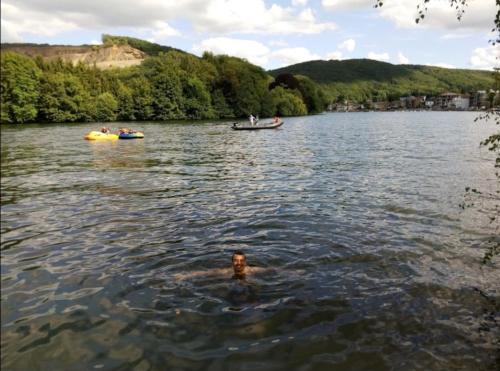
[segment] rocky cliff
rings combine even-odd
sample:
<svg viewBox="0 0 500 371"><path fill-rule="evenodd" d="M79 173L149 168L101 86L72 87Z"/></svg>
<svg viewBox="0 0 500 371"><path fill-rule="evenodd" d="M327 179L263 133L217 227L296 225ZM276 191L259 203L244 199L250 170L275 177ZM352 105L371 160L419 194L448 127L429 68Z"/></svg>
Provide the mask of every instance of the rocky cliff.
<svg viewBox="0 0 500 371"><path fill-rule="evenodd" d="M103 45L95 46L89 45L75 46L53 45L25 44L1 44L1 51L12 51L33 57L38 56L49 60L59 58L77 64L79 61L89 65L94 65L101 69L105 69L115 67L127 67L140 64L146 56L145 53L128 45Z"/></svg>

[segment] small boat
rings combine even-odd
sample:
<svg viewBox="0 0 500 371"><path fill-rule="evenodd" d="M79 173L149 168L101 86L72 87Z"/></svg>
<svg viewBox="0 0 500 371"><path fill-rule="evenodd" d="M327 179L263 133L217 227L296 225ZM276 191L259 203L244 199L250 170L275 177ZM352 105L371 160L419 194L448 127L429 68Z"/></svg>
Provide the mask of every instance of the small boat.
<svg viewBox="0 0 500 371"><path fill-rule="evenodd" d="M234 130L253 130L270 129L274 129L280 127L285 122L281 120L276 121L278 122L271 122L255 125L243 124L235 123L230 127Z"/></svg>
<svg viewBox="0 0 500 371"><path fill-rule="evenodd" d="M119 135L119 139L140 139L144 138L144 133L139 131L135 132L120 132Z"/></svg>
<svg viewBox="0 0 500 371"><path fill-rule="evenodd" d="M89 140L115 140L119 139L119 136L115 134L108 133L104 133L99 131L92 131L90 132L84 136L84 139Z"/></svg>

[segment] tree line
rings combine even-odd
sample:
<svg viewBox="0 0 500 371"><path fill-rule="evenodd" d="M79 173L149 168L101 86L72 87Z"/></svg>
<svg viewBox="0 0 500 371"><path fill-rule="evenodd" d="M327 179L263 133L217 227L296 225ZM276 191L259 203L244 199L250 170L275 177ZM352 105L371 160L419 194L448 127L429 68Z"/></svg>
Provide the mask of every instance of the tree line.
<svg viewBox="0 0 500 371"><path fill-rule="evenodd" d="M81 63L75 65L61 59L47 60L40 57L33 58L10 51L1 53L1 123L54 122L74 122L199 119L217 119L245 117L251 114L263 117L305 115L323 111L327 103L325 95L320 86L305 76L292 76L293 84L287 84L274 79L261 68L241 59L224 55L216 55L206 52L201 58L176 50L172 50L147 57L141 65L127 68L104 70Z"/></svg>

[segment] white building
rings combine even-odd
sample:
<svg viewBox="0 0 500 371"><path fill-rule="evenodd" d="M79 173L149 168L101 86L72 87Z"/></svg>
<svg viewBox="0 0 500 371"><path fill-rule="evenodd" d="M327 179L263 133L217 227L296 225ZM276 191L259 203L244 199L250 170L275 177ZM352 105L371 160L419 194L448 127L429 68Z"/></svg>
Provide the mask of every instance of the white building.
<svg viewBox="0 0 500 371"><path fill-rule="evenodd" d="M470 99L469 96L461 95L453 97L449 105L449 107L454 109L461 110L468 110L469 108L469 103Z"/></svg>

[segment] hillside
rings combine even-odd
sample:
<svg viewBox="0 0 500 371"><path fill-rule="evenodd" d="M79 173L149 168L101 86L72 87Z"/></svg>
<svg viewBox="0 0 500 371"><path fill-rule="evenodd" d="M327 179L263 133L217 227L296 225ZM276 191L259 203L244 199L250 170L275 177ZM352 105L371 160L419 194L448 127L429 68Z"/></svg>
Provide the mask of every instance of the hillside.
<svg viewBox="0 0 500 371"><path fill-rule="evenodd" d="M131 37L107 35L102 36L103 45L82 45L78 46L68 45L33 44L27 43L5 43L0 45L1 51L11 51L28 56L33 58L39 56L47 60L51 60L59 58L76 64L80 62L90 65L94 65L101 69L106 69L114 67L127 67L141 64L147 56L155 56L172 51L187 54L186 52L170 47Z"/></svg>
<svg viewBox="0 0 500 371"><path fill-rule="evenodd" d="M332 99L341 98L347 98L359 101L370 99L380 100L391 99L410 94L419 95L435 95L445 91L466 92L492 88L494 84L492 72L460 69L454 69L417 65L398 65L366 59L353 59L341 61L332 60L328 61L319 60L306 62L274 70L267 72L275 77L281 74L289 73L296 75L303 75L322 85Z"/></svg>
<svg viewBox="0 0 500 371"><path fill-rule="evenodd" d="M69 61L75 64L82 62L89 65L94 65L101 69L105 69L113 67L126 67L141 64L147 55L144 52L128 45L98 45L100 46L84 45L79 46L63 45L31 44L1 44L1 51L11 51L31 57L41 56L43 58L49 60L60 58L65 61Z"/></svg>

